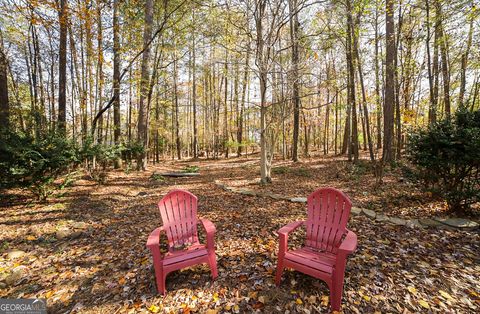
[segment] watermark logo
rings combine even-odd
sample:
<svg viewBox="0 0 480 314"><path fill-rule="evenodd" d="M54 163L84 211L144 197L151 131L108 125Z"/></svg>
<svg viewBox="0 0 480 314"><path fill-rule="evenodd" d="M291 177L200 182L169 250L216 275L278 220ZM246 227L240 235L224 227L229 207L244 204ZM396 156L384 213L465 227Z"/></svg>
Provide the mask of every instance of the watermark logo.
<svg viewBox="0 0 480 314"><path fill-rule="evenodd" d="M0 299L0 314L47 314L46 299Z"/></svg>

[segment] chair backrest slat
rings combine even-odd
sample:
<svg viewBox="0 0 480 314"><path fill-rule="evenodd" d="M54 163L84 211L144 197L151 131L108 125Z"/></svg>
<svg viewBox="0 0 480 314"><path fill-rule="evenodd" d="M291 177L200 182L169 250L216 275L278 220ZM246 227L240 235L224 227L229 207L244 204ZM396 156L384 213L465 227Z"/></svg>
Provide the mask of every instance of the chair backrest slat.
<svg viewBox="0 0 480 314"><path fill-rule="evenodd" d="M169 250L172 251L178 246L182 246L188 243L194 243L198 242L197 225L198 220L197 215L197 197L188 191L177 189L171 191L161 199L158 205L162 220L163 225L165 229L169 245Z"/></svg>
<svg viewBox="0 0 480 314"><path fill-rule="evenodd" d="M306 224L306 246L317 250L335 253L345 233L351 207L351 203L347 196L341 191L331 188L322 188L312 193L307 200L308 216Z"/></svg>

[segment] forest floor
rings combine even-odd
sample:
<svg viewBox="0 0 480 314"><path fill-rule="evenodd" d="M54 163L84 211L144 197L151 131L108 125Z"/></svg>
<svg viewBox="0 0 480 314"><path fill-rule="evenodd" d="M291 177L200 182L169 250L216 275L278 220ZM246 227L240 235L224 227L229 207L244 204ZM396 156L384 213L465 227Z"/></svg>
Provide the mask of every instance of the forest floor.
<svg viewBox="0 0 480 314"><path fill-rule="evenodd" d="M285 271L282 283L278 289L274 283L276 256L278 250L276 230L287 223L306 218L305 204L237 194L223 190L214 183L216 179L227 184L271 191L280 194L305 197L318 187L331 186L341 189L351 198L354 205L406 217L446 215L444 204L424 192L397 172L386 173L383 184L378 188L369 166L351 167L343 159L331 157L306 159L302 163L274 162L273 184L263 187L258 186L258 160L252 157L212 161L163 162L143 172L108 171L105 184L100 185L84 177L43 204L28 201L28 194L22 191L10 191L3 197L5 201L0 207L0 297L16 298L27 297L47 298L49 312L114 313L191 313L248 313L256 311L267 313L323 313L328 311L328 289L323 282L294 271ZM476 231L458 231L434 229L415 229L376 222L362 215L350 216L349 228L357 233L359 244L356 252L347 262L343 302L343 313L415 313L419 312L472 313L480 311L480 234ZM212 282L207 266L199 266L172 273L167 277L167 297L157 296L150 255L145 246L148 234L162 223L156 204L165 193L174 187L187 189L199 197L199 215L210 219L217 227L216 242L219 277ZM194 177L168 178L164 181L154 180L152 174L181 169L188 165L199 165L201 175ZM299 246L303 237L300 231L293 236L294 243Z"/></svg>

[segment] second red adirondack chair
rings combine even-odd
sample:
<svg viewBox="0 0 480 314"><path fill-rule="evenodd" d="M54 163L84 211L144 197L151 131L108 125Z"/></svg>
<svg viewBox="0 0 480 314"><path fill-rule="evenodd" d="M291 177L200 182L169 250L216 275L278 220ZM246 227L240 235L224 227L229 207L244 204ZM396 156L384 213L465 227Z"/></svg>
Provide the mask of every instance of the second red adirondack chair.
<svg viewBox="0 0 480 314"><path fill-rule="evenodd" d="M308 217L306 221L299 221L291 223L281 228L278 232L280 239L280 243L276 276L276 284L279 285L284 268L289 267L325 281L330 289L330 301L332 310L340 311L345 269L347 256L356 250L357 242L357 235L346 228L351 208L351 202L345 194L338 190L331 188L323 188L312 193L307 199ZM306 241L304 247L294 250L288 250L288 237L290 233L300 226L306 226Z"/></svg>
<svg viewBox="0 0 480 314"><path fill-rule="evenodd" d="M165 282L167 274L173 271L199 264L205 263L209 264L212 276L214 279L218 276L214 243L214 236L216 229L212 222L206 219L199 219L205 229L207 241L206 245L200 243L198 238L197 225L199 221L197 217L197 197L188 191L177 189L169 192L166 196L162 198L158 204L163 222L163 226L156 229L148 236L147 247L152 253L158 291L162 294L166 294L166 287ZM165 232L168 240L168 251L163 257L160 251L160 233Z"/></svg>

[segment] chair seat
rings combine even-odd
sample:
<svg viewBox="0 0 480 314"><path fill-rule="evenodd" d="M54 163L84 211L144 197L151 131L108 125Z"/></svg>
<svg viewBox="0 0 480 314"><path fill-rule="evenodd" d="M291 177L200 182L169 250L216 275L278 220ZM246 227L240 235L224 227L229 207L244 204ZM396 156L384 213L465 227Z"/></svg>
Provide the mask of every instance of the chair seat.
<svg viewBox="0 0 480 314"><path fill-rule="evenodd" d="M166 253L163 261L163 265L170 265L175 264L179 262L183 262L200 257L208 255L208 252L206 246L202 244L195 244L184 249Z"/></svg>
<svg viewBox="0 0 480 314"><path fill-rule="evenodd" d="M294 263L303 265L307 267L312 268L330 275L332 274L335 266L336 260L336 255L332 253L319 251L308 247L304 247L302 248L286 252L285 257L286 260L294 262Z"/></svg>

